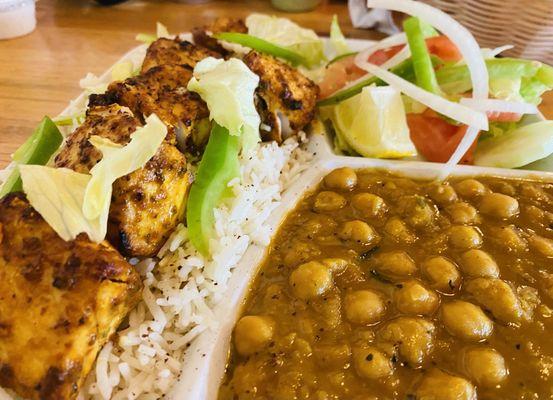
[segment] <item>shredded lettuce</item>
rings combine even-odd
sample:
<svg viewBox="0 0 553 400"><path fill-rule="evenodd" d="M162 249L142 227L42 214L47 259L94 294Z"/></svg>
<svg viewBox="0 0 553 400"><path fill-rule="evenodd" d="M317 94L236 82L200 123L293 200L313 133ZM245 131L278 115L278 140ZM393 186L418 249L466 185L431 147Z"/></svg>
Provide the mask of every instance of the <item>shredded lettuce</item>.
<svg viewBox="0 0 553 400"><path fill-rule="evenodd" d="M335 56L340 56L346 54L351 53L351 50L340 28L338 20L337 15L333 15L333 16L330 28L330 42L334 50Z"/></svg>
<svg viewBox="0 0 553 400"><path fill-rule="evenodd" d="M122 81L134 75L134 67L132 61L123 61L118 63L117 63L112 67L111 74L112 81Z"/></svg>
<svg viewBox="0 0 553 400"><path fill-rule="evenodd" d="M511 79L513 78L498 78L489 80L489 85L490 93L493 98L505 100L507 101L522 102L524 101L520 93L521 85L521 79L519 78Z"/></svg>
<svg viewBox="0 0 553 400"><path fill-rule="evenodd" d="M249 14L245 21L249 34L288 49L302 55L308 62L311 67L318 65L325 60L323 42L313 30L309 29L303 28L288 19L261 14Z"/></svg>
<svg viewBox="0 0 553 400"><path fill-rule="evenodd" d="M476 149L474 161L475 165L492 167L511 168L517 168L547 157L553 153L553 121L541 121L531 124L522 126L496 137L481 141Z"/></svg>
<svg viewBox="0 0 553 400"><path fill-rule="evenodd" d="M80 114L76 114L68 116L60 116L52 119L53 122L58 126L69 126L81 124L84 120L86 116L85 113L78 113Z"/></svg>
<svg viewBox="0 0 553 400"><path fill-rule="evenodd" d="M482 131L479 137L479 141L483 141L492 138L496 138L504 135L514 130L518 127L518 122L490 122L488 131Z"/></svg>
<svg viewBox="0 0 553 400"><path fill-rule="evenodd" d="M78 173L65 168L53 168L36 165L20 165L19 170L22 178L24 191L31 205L63 240L67 241L75 239L77 235L84 231L93 242L99 242L104 239L107 228L107 220L103 222L101 217L90 220L85 217L82 211L85 191L91 179L91 175Z"/></svg>
<svg viewBox="0 0 553 400"><path fill-rule="evenodd" d="M417 114L423 113L428 107L425 105L415 100L408 96L402 94L401 96L406 114L412 113Z"/></svg>
<svg viewBox="0 0 553 400"><path fill-rule="evenodd" d="M166 26L159 22L156 22L156 35L143 33L138 33L134 39L145 44L150 44L156 40L163 37L166 38L172 38L173 36L169 34L168 30L167 30Z"/></svg>
<svg viewBox="0 0 553 400"><path fill-rule="evenodd" d="M87 75L79 81L79 86L83 89L90 94L103 94L107 90L108 84L104 82L96 75L91 73L87 73Z"/></svg>
<svg viewBox="0 0 553 400"><path fill-rule="evenodd" d="M260 141L259 132L260 119L254 104L254 94L259 82L259 77L250 70L241 60L234 58L228 60L216 59L212 57L208 57L199 62L194 69L193 76L188 85L188 90L198 93L207 104L210 114L210 119L228 130L230 135L240 136L242 146L246 151L251 149Z"/></svg>
<svg viewBox="0 0 553 400"><path fill-rule="evenodd" d="M537 61L509 58L485 59L489 75L491 88L502 90L502 98L509 97L515 99L520 98L525 102L537 105L541 102L541 96L545 91L553 89L553 68L550 66ZM442 90L448 94L459 94L467 92L471 90L470 75L466 65L456 65L450 66L446 65L436 71L436 76ZM520 85L518 92L515 90Z"/></svg>

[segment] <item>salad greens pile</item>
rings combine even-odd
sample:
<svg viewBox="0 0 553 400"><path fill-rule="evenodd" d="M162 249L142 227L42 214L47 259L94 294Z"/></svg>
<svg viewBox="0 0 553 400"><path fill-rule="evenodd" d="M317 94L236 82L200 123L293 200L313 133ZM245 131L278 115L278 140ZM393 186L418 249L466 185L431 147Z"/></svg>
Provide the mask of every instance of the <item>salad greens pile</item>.
<svg viewBox="0 0 553 400"><path fill-rule="evenodd" d="M455 59L455 46L428 24L416 17L409 17L404 21L405 45L397 45L377 51L369 57L369 62L378 64L396 56L398 62L389 68L390 72L428 92L454 102L465 104L463 97L470 96L472 90L471 71L460 55ZM480 165L499 166L510 168L520 167L553 153L553 147L550 152L548 144L553 138L553 130L550 122L540 121L540 117L527 116L508 111L487 111L489 129L480 132L478 144L471 147L471 154L465 161ZM489 77L489 93L493 101L504 101L503 108L509 107L507 103L533 106L540 104L543 93L553 88L553 67L538 61L510 58L496 58L496 51L481 49ZM327 80L336 81L336 75L349 73L350 77L342 77L342 88L320 99L318 103L323 117L331 120L336 136L335 143L338 150L351 154L359 154L354 149L359 147L347 140L347 131L353 126L345 126L332 108L343 107L343 103L354 97L360 96L365 87L388 85L381 79L356 68L356 59L360 56L345 46L337 20L333 19L331 26L331 43L336 55L327 65L327 72L322 84ZM432 111L425 105L403 94L404 111L407 115L412 139L420 153L432 162L439 146L452 151L463 136L461 131L462 125L448 117ZM423 118L441 119L448 124L419 124ZM435 125L435 132L430 135L417 132ZM448 131L438 132L438 126L449 126ZM361 155L374 157L374 153L365 151ZM498 151L502 154L501 162L497 161ZM524 153L526 157L520 157L518 153ZM344 65L341 71L337 64ZM402 51L405 57L398 57ZM429 153L427 147L434 147ZM418 119L409 116L419 115ZM435 146L428 142L436 141ZM367 121L373 117L366 116Z"/></svg>

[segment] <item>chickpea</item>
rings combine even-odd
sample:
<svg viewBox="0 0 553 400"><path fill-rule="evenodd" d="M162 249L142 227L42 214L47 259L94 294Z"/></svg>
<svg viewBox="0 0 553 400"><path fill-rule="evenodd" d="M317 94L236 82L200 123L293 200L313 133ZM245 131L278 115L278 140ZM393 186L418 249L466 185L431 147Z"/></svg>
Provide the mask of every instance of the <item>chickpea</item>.
<svg viewBox="0 0 553 400"><path fill-rule="evenodd" d="M503 219L508 219L518 214L519 210L519 205L517 200L510 196L499 193L491 193L483 196L481 200L479 208L482 213L495 217Z"/></svg>
<svg viewBox="0 0 553 400"><path fill-rule="evenodd" d="M449 241L452 246L458 249L463 250L480 247L482 243L482 238L480 234L477 229L471 226L458 225L452 226L449 230Z"/></svg>
<svg viewBox="0 0 553 400"><path fill-rule="evenodd" d="M435 330L435 326L431 322L419 317L398 317L388 323L377 332L377 343L381 346L392 348L397 347L400 357L406 361L413 367L420 366L425 360L432 350Z"/></svg>
<svg viewBox="0 0 553 400"><path fill-rule="evenodd" d="M275 328L275 323L270 317L249 315L241 318L237 323L234 332L234 340L236 349L241 356L248 356L254 354L264 349L270 342L272 340Z"/></svg>
<svg viewBox="0 0 553 400"><path fill-rule="evenodd" d="M426 288L416 280L411 280L398 285L399 289L394 292L393 298L397 309L401 312L405 314L430 315L436 310L440 299L436 293Z"/></svg>
<svg viewBox="0 0 553 400"><path fill-rule="evenodd" d="M417 238L409 229L403 221L397 217L391 217L386 223L384 227L384 231L390 238L396 242L401 243L410 244L415 242Z"/></svg>
<svg viewBox="0 0 553 400"><path fill-rule="evenodd" d="M549 195L543 189L536 185L531 183L526 183L522 185L521 194L524 196L536 201L545 203L551 201Z"/></svg>
<svg viewBox="0 0 553 400"><path fill-rule="evenodd" d="M494 186L491 188L493 191L501 193L505 195L512 196L516 195L516 191L515 187L511 184L507 182L498 182L492 185Z"/></svg>
<svg viewBox="0 0 553 400"><path fill-rule="evenodd" d="M321 250L315 245L309 242L301 241L297 241L291 245L285 254L283 259L285 266L290 267L294 267L309 260L317 257L321 254Z"/></svg>
<svg viewBox="0 0 553 400"><path fill-rule="evenodd" d="M365 245L371 244L378 241L378 235L374 229L371 226L364 222L359 220L347 221L349 222L344 223L338 233L338 236L343 240L349 240Z"/></svg>
<svg viewBox="0 0 553 400"><path fill-rule="evenodd" d="M508 251L513 252L520 252L526 250L527 244L525 240L520 236L518 228L512 225L496 227L489 227L489 233L488 237L490 237L492 241L503 247Z"/></svg>
<svg viewBox="0 0 553 400"><path fill-rule="evenodd" d="M330 191L323 191L318 193L315 199L314 204L314 210L317 212L322 212L335 211L340 209L344 207L347 202L345 198L341 195L337 193Z"/></svg>
<svg viewBox="0 0 553 400"><path fill-rule="evenodd" d="M429 194L432 199L438 203L443 205L448 204L454 202L458 200L457 194L453 188L448 184L439 184L431 187Z"/></svg>
<svg viewBox="0 0 553 400"><path fill-rule="evenodd" d="M474 179L466 179L454 185L458 194L465 198L472 198L480 196L487 192L486 188L483 184L478 181Z"/></svg>
<svg viewBox="0 0 553 400"><path fill-rule="evenodd" d="M348 266L350 263L347 261L343 259L339 258L327 258L320 261L327 267L328 267L332 274L333 273L340 274L345 271Z"/></svg>
<svg viewBox="0 0 553 400"><path fill-rule="evenodd" d="M318 234L328 235L333 233L337 225L333 218L327 215L321 214L314 214L311 218L307 220L304 226L305 228L305 236L314 236Z"/></svg>
<svg viewBox="0 0 553 400"><path fill-rule="evenodd" d="M478 214L476 209L471 205L465 202L458 202L449 206L446 210L450 216L451 220L454 224L465 225L473 224L478 222Z"/></svg>
<svg viewBox="0 0 553 400"><path fill-rule="evenodd" d="M443 293L449 294L455 292L459 287L461 283L461 276L455 264L446 258L441 256L436 256L424 261L421 267L423 275L430 283L432 288Z"/></svg>
<svg viewBox="0 0 553 400"><path fill-rule="evenodd" d="M532 235L528 240L530 248L543 256L549 258L553 258L553 240L536 235Z"/></svg>
<svg viewBox="0 0 553 400"><path fill-rule="evenodd" d="M355 348L353 352L353 357L355 369L358 375L362 378L370 380L377 380L385 378L389 376L393 373L393 367L390 358L384 353L375 347L371 346L361 348Z"/></svg>
<svg viewBox="0 0 553 400"><path fill-rule="evenodd" d="M471 249L461 255L460 262L460 266L463 273L470 277L490 277L495 278L499 277L499 269L496 263L490 255L484 251L477 249Z"/></svg>
<svg viewBox="0 0 553 400"><path fill-rule="evenodd" d="M354 189L357 184L357 176L356 172L352 169L348 167L342 167L334 170L327 175L324 179L324 183L326 187L331 189L338 190L350 190Z"/></svg>
<svg viewBox="0 0 553 400"><path fill-rule="evenodd" d="M528 205L522 210L525 215L527 219L529 219L532 224L540 226L548 226L553 224L553 213L544 210L536 206L532 205Z"/></svg>
<svg viewBox="0 0 553 400"><path fill-rule="evenodd" d="M317 261L313 261L299 265L291 274L289 281L295 296L303 300L307 300L315 298L325 293L332 285L332 275L328 267Z"/></svg>
<svg viewBox="0 0 553 400"><path fill-rule="evenodd" d="M426 372L419 384L415 394L415 399L428 400L477 400L476 388L470 382L463 378L449 374L437 368L434 368Z"/></svg>
<svg viewBox="0 0 553 400"><path fill-rule="evenodd" d="M403 251L393 251L389 252L385 252L375 256L374 268L380 273L391 278L403 278L408 277L416 273L417 269L415 263L407 253Z"/></svg>
<svg viewBox="0 0 553 400"><path fill-rule="evenodd" d="M351 203L354 208L361 213L361 216L365 218L375 218L380 216L386 213L388 208L384 200L380 197L376 195L369 193L360 193L353 196L351 200Z"/></svg>
<svg viewBox="0 0 553 400"><path fill-rule="evenodd" d="M463 301L456 300L442 305L441 316L445 327L452 335L470 341L479 341L490 336L493 330L493 323L486 315L481 308L471 303Z"/></svg>
<svg viewBox="0 0 553 400"><path fill-rule="evenodd" d="M522 317L523 312L520 301L511 286L503 280L494 278L476 278L466 283L465 290L475 298L477 302L490 311L495 318L506 323L514 323L519 322Z"/></svg>
<svg viewBox="0 0 553 400"><path fill-rule="evenodd" d="M436 215L435 207L429 200L422 196L418 195L403 196L399 201L401 212L406 223L415 228L425 228L433 223Z"/></svg>
<svg viewBox="0 0 553 400"><path fill-rule="evenodd" d="M353 323L367 325L379 322L385 311L385 303L379 294L370 290L358 290L346 293L344 300L344 306L346 318Z"/></svg>
<svg viewBox="0 0 553 400"><path fill-rule="evenodd" d="M352 352L349 344L345 343L337 343L335 344L317 344L314 348L313 354L318 365L323 368L345 368L350 361Z"/></svg>
<svg viewBox="0 0 553 400"><path fill-rule="evenodd" d="M505 361L501 354L492 348L483 346L474 346L464 350L461 355L461 364L462 368L465 372L477 385L485 387L494 387L503 382L508 377L508 370L505 364Z"/></svg>

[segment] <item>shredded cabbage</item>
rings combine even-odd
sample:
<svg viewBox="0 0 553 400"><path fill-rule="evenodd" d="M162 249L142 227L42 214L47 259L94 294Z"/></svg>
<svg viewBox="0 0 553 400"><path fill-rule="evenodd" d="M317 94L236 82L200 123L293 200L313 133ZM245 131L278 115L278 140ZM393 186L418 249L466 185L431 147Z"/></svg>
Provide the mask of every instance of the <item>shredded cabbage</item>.
<svg viewBox="0 0 553 400"><path fill-rule="evenodd" d="M134 39L145 44L150 44L156 40L160 38L173 38L174 36L169 34L168 30L167 30L166 26L159 22L156 22L156 35L143 33L138 33Z"/></svg>
<svg viewBox="0 0 553 400"><path fill-rule="evenodd" d="M344 54L351 53L351 50L340 28L338 20L337 15L333 15L333 16L330 28L330 42L335 52L335 56L339 56Z"/></svg>
<svg viewBox="0 0 553 400"><path fill-rule="evenodd" d="M132 61L122 61L117 63L112 67L111 74L112 81L122 81L134 75L134 67Z"/></svg>
<svg viewBox="0 0 553 400"><path fill-rule="evenodd" d="M194 69L194 75L188 85L188 90L198 93L207 104L210 114L210 119L216 121L219 125L228 129L230 135L240 136L242 146L246 151L251 149L260 141L259 133L260 119L254 104L254 94L259 82L259 77L248 68L243 61L235 58L225 60L208 57L199 62Z"/></svg>
<svg viewBox="0 0 553 400"><path fill-rule="evenodd" d="M91 176L87 174L81 174L65 168L54 168L36 165L19 165L19 169L23 183L23 189L31 205L63 240L67 241L75 239L77 235L84 231L93 242L99 242L104 239L107 228L107 220L103 222L101 217L90 220L85 217L82 210L86 188L90 181Z"/></svg>
<svg viewBox="0 0 553 400"><path fill-rule="evenodd" d="M549 156L553 151L553 121L541 121L535 123L523 126L494 138L490 138L479 143L474 156L474 164L481 166L507 168L518 168Z"/></svg>
<svg viewBox="0 0 553 400"><path fill-rule="evenodd" d="M304 56L310 66L316 66L325 60L323 42L313 30L309 29L303 28L288 19L261 14L249 14L245 21L249 34L281 46Z"/></svg>

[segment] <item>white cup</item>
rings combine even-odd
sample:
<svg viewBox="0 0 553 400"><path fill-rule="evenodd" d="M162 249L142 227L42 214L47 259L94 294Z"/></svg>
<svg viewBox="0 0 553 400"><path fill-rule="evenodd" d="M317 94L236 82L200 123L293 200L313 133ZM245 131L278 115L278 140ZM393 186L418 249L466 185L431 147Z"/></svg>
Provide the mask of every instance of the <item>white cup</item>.
<svg viewBox="0 0 553 400"><path fill-rule="evenodd" d="M0 39L7 39L25 35L33 31L36 27L35 4L35 0L0 0Z"/></svg>

